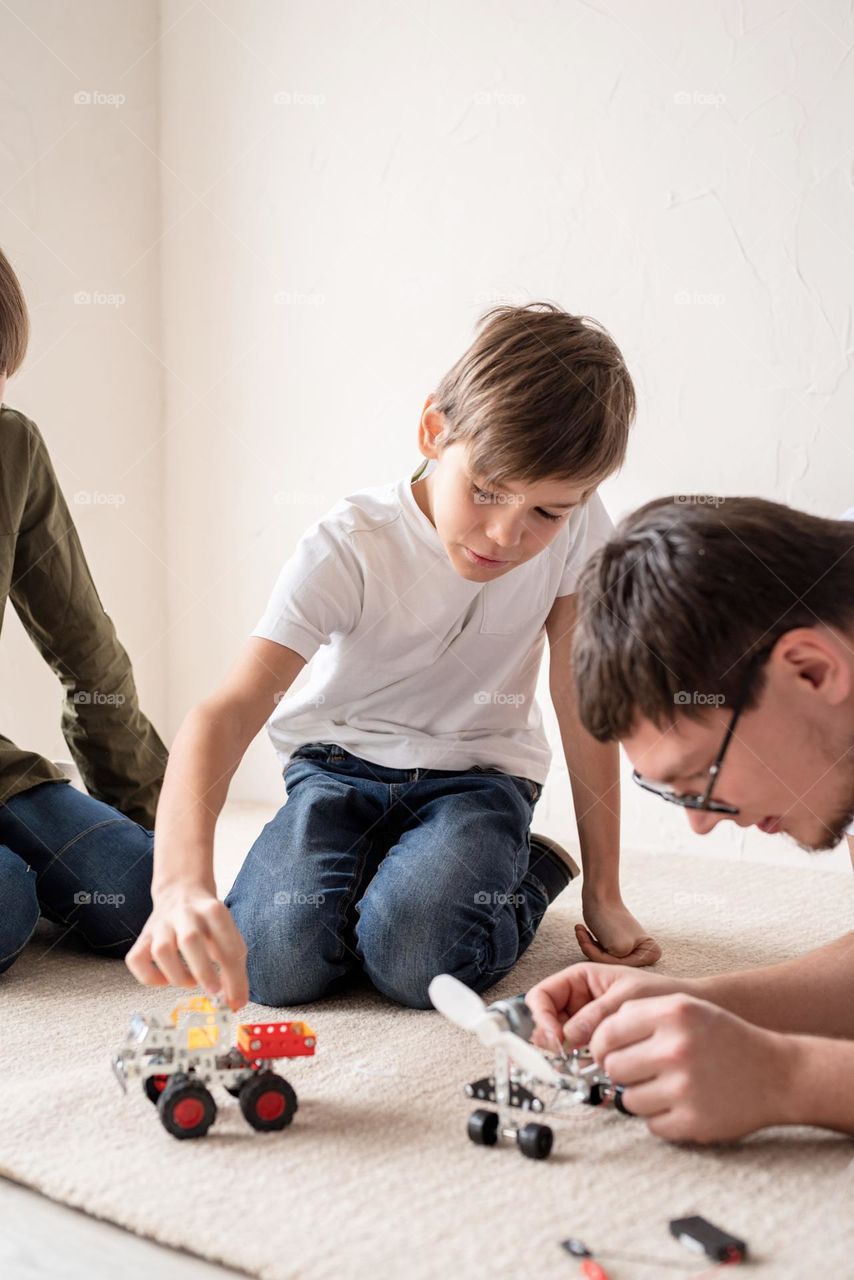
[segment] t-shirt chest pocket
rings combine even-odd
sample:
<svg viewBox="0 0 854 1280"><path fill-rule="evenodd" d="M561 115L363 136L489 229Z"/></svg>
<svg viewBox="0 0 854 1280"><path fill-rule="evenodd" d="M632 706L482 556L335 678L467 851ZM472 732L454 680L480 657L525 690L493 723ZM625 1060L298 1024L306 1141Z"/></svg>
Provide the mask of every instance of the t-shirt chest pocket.
<svg viewBox="0 0 854 1280"><path fill-rule="evenodd" d="M550 605L548 564L539 556L524 566L510 571L494 582L487 583L481 594L482 609L480 630L481 634L513 636L535 626L535 630L544 624Z"/></svg>

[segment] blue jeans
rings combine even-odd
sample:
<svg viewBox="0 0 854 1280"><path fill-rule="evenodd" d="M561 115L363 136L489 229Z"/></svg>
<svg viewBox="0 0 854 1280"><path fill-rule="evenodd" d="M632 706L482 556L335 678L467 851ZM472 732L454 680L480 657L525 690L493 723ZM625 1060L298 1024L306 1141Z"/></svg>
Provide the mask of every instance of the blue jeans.
<svg viewBox="0 0 854 1280"><path fill-rule="evenodd" d="M456 771L393 768L370 763L333 744L309 743L295 751L284 771L287 801L256 839L225 901L246 943L250 996L254 1002L277 1007L301 1005L340 990L362 971L380 992L406 1006L428 1008L427 986L434 975L446 971L480 992L504 977L531 942L548 905L547 889L528 869L531 816L542 789L538 782L485 768Z"/></svg>
<svg viewBox="0 0 854 1280"><path fill-rule="evenodd" d="M62 782L45 782L12 796L0 808L0 973L9 968L34 932L40 915L64 926L100 955L122 958L129 950L151 912L153 834L109 805Z"/></svg>

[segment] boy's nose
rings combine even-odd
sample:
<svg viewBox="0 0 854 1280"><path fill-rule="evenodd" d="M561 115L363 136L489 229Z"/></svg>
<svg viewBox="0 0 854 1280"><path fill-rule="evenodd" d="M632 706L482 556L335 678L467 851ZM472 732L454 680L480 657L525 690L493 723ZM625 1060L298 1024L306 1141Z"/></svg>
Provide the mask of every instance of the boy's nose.
<svg viewBox="0 0 854 1280"><path fill-rule="evenodd" d="M522 521L499 519L493 519L486 531L490 542L497 547L511 547L517 545L521 539L522 527Z"/></svg>

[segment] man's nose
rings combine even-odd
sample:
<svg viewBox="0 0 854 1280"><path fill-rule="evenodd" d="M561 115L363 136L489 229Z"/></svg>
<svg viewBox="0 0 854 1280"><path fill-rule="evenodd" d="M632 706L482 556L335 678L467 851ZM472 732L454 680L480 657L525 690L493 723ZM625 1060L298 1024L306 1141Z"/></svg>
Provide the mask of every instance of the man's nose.
<svg viewBox="0 0 854 1280"><path fill-rule="evenodd" d="M687 810L689 824L694 832L700 835L708 834L717 824L726 815L714 812L710 812L702 810Z"/></svg>

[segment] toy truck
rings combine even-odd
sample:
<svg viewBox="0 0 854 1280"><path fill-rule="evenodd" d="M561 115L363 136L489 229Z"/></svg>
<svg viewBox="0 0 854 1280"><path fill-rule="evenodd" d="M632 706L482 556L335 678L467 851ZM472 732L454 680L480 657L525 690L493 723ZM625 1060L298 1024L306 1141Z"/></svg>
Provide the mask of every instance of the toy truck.
<svg viewBox="0 0 854 1280"><path fill-rule="evenodd" d="M236 1043L232 1043L232 1015L229 1008L205 997L193 997L177 1005L167 1021L135 1014L125 1043L112 1059L113 1072L125 1093L129 1079L140 1079L146 1096L156 1105L163 1127L177 1139L204 1137L216 1117L217 1107L209 1087L217 1083L238 1100L244 1118L254 1129L263 1131L282 1130L291 1123L299 1102L291 1084L273 1069L277 1059L314 1056L317 1036L304 1021L240 1023Z"/></svg>

